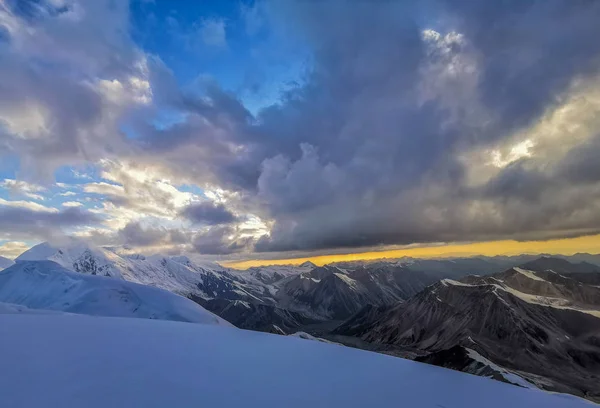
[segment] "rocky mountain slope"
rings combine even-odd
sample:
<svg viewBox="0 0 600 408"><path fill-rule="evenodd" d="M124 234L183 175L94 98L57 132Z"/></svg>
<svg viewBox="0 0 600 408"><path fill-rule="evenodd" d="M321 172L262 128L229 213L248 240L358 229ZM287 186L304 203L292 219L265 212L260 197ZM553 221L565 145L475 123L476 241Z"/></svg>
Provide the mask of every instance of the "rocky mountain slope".
<svg viewBox="0 0 600 408"><path fill-rule="evenodd" d="M255 303L239 300L215 299L206 300L200 299L194 299L205 308L220 316L240 328L279 334L288 334L296 332L298 328L320 323L322 321L302 313L293 311L268 304L262 303Z"/></svg>
<svg viewBox="0 0 600 408"><path fill-rule="evenodd" d="M532 388L534 385L515 373L492 362L471 349L457 345L451 348L428 354L428 355L416 357L414 360L451 369L500 381L527 388Z"/></svg>
<svg viewBox="0 0 600 408"><path fill-rule="evenodd" d="M501 366L531 374L527 378L542 387L594 398L600 398L600 287L585 283L595 280L596 271L580 264L573 265L561 259L543 258L489 277L471 276L459 280L445 279L428 287L407 301L390 306L378 308L366 307L335 330L337 334L357 336L368 342L398 345L431 352L438 352L460 346L471 349Z"/></svg>
<svg viewBox="0 0 600 408"><path fill-rule="evenodd" d="M393 303L410 297L428 285L439 279L435 276L422 272L413 272L401 266L391 265L374 265L369 267L361 266L354 269L343 269L333 266L327 266L315 268L309 272L298 274L282 282L276 296L279 305L286 308L312 314L325 319L337 320L346 318L359 310L366 305L380 305Z"/></svg>

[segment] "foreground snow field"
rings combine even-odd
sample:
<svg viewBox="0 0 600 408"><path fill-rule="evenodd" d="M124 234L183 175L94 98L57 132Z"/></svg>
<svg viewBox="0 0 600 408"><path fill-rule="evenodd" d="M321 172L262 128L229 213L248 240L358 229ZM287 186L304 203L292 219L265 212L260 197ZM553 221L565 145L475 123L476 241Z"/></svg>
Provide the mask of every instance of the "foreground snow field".
<svg viewBox="0 0 600 408"><path fill-rule="evenodd" d="M594 404L574 397L521 388L491 380L397 358L298 338L272 335L219 326L164 321L68 315L3 314L0 320L0 407L59 407L63 408L148 407L391 407L463 408L476 407L500 408L537 407L588 408Z"/></svg>
<svg viewBox="0 0 600 408"><path fill-rule="evenodd" d="M193 301L164 290L118 279L74 273L51 261L20 261L0 273L0 302L24 306L30 309L39 309L101 316L132 317L179 321L230 326L228 322L204 309Z"/></svg>

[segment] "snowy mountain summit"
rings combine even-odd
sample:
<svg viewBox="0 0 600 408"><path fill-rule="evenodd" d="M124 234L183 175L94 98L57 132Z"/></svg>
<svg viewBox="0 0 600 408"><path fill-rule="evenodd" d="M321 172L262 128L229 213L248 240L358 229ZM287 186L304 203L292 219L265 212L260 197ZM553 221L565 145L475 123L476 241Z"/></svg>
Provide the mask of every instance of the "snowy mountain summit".
<svg viewBox="0 0 600 408"><path fill-rule="evenodd" d="M161 289L137 284L121 280L70 272L53 261L20 261L0 273L0 302L19 305L32 309L57 311L98 316L132 317L153 319L170 320L198 323L229 325L226 321L205 310L193 301Z"/></svg>
<svg viewBox="0 0 600 408"><path fill-rule="evenodd" d="M59 247L46 242L42 243L31 248L16 258L15 262L26 261L33 261L46 260L53 261L66 268L83 274L97 275L123 279L123 274L116 264L115 260L116 256L109 251L99 248L94 248L83 242L75 239L70 239Z"/></svg>

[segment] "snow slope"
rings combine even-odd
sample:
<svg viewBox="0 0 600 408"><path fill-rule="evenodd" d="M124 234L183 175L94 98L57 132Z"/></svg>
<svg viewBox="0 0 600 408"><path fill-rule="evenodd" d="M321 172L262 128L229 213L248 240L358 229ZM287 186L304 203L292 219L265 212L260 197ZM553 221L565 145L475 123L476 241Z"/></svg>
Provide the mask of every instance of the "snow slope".
<svg viewBox="0 0 600 408"><path fill-rule="evenodd" d="M483 378L389 356L319 342L213 326L138 319L94 318L88 316L0 315L0 406L19 407L103 408L108 407L183 407L204 406L233 407L352 407L471 408L484 406L488 408L524 407L569 408L591 407L588 402L574 397L521 388Z"/></svg>
<svg viewBox="0 0 600 408"><path fill-rule="evenodd" d="M14 264L14 261L11 260L2 256L0 256L0 271Z"/></svg>
<svg viewBox="0 0 600 408"><path fill-rule="evenodd" d="M133 317L212 324L229 324L188 299L157 288L137 284L117 279L73 273L51 261L20 261L0 273L0 302L16 304L33 309L51 310L102 316L110 316Z"/></svg>
<svg viewBox="0 0 600 408"><path fill-rule="evenodd" d="M25 306L16 304L8 303L4 303L0 302L0 314L22 314L20 313L27 314L67 314L67 313L59 311L50 310L34 309L29 308Z"/></svg>

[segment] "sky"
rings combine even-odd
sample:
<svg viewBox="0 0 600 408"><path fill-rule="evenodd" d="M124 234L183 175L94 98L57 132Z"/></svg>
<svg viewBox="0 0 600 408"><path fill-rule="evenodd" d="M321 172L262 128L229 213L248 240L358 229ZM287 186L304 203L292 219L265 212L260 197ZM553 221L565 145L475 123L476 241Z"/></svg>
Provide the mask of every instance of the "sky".
<svg viewBox="0 0 600 408"><path fill-rule="evenodd" d="M600 51L600 2L580 0L510 0L492 3L473 0L341 1L246 0L197 2L156 0L0 0L0 255L13 258L36 243L74 236L96 245L124 247L142 253L191 254L232 264L295 259L331 259L401 255L500 254L523 252L600 252Z"/></svg>

